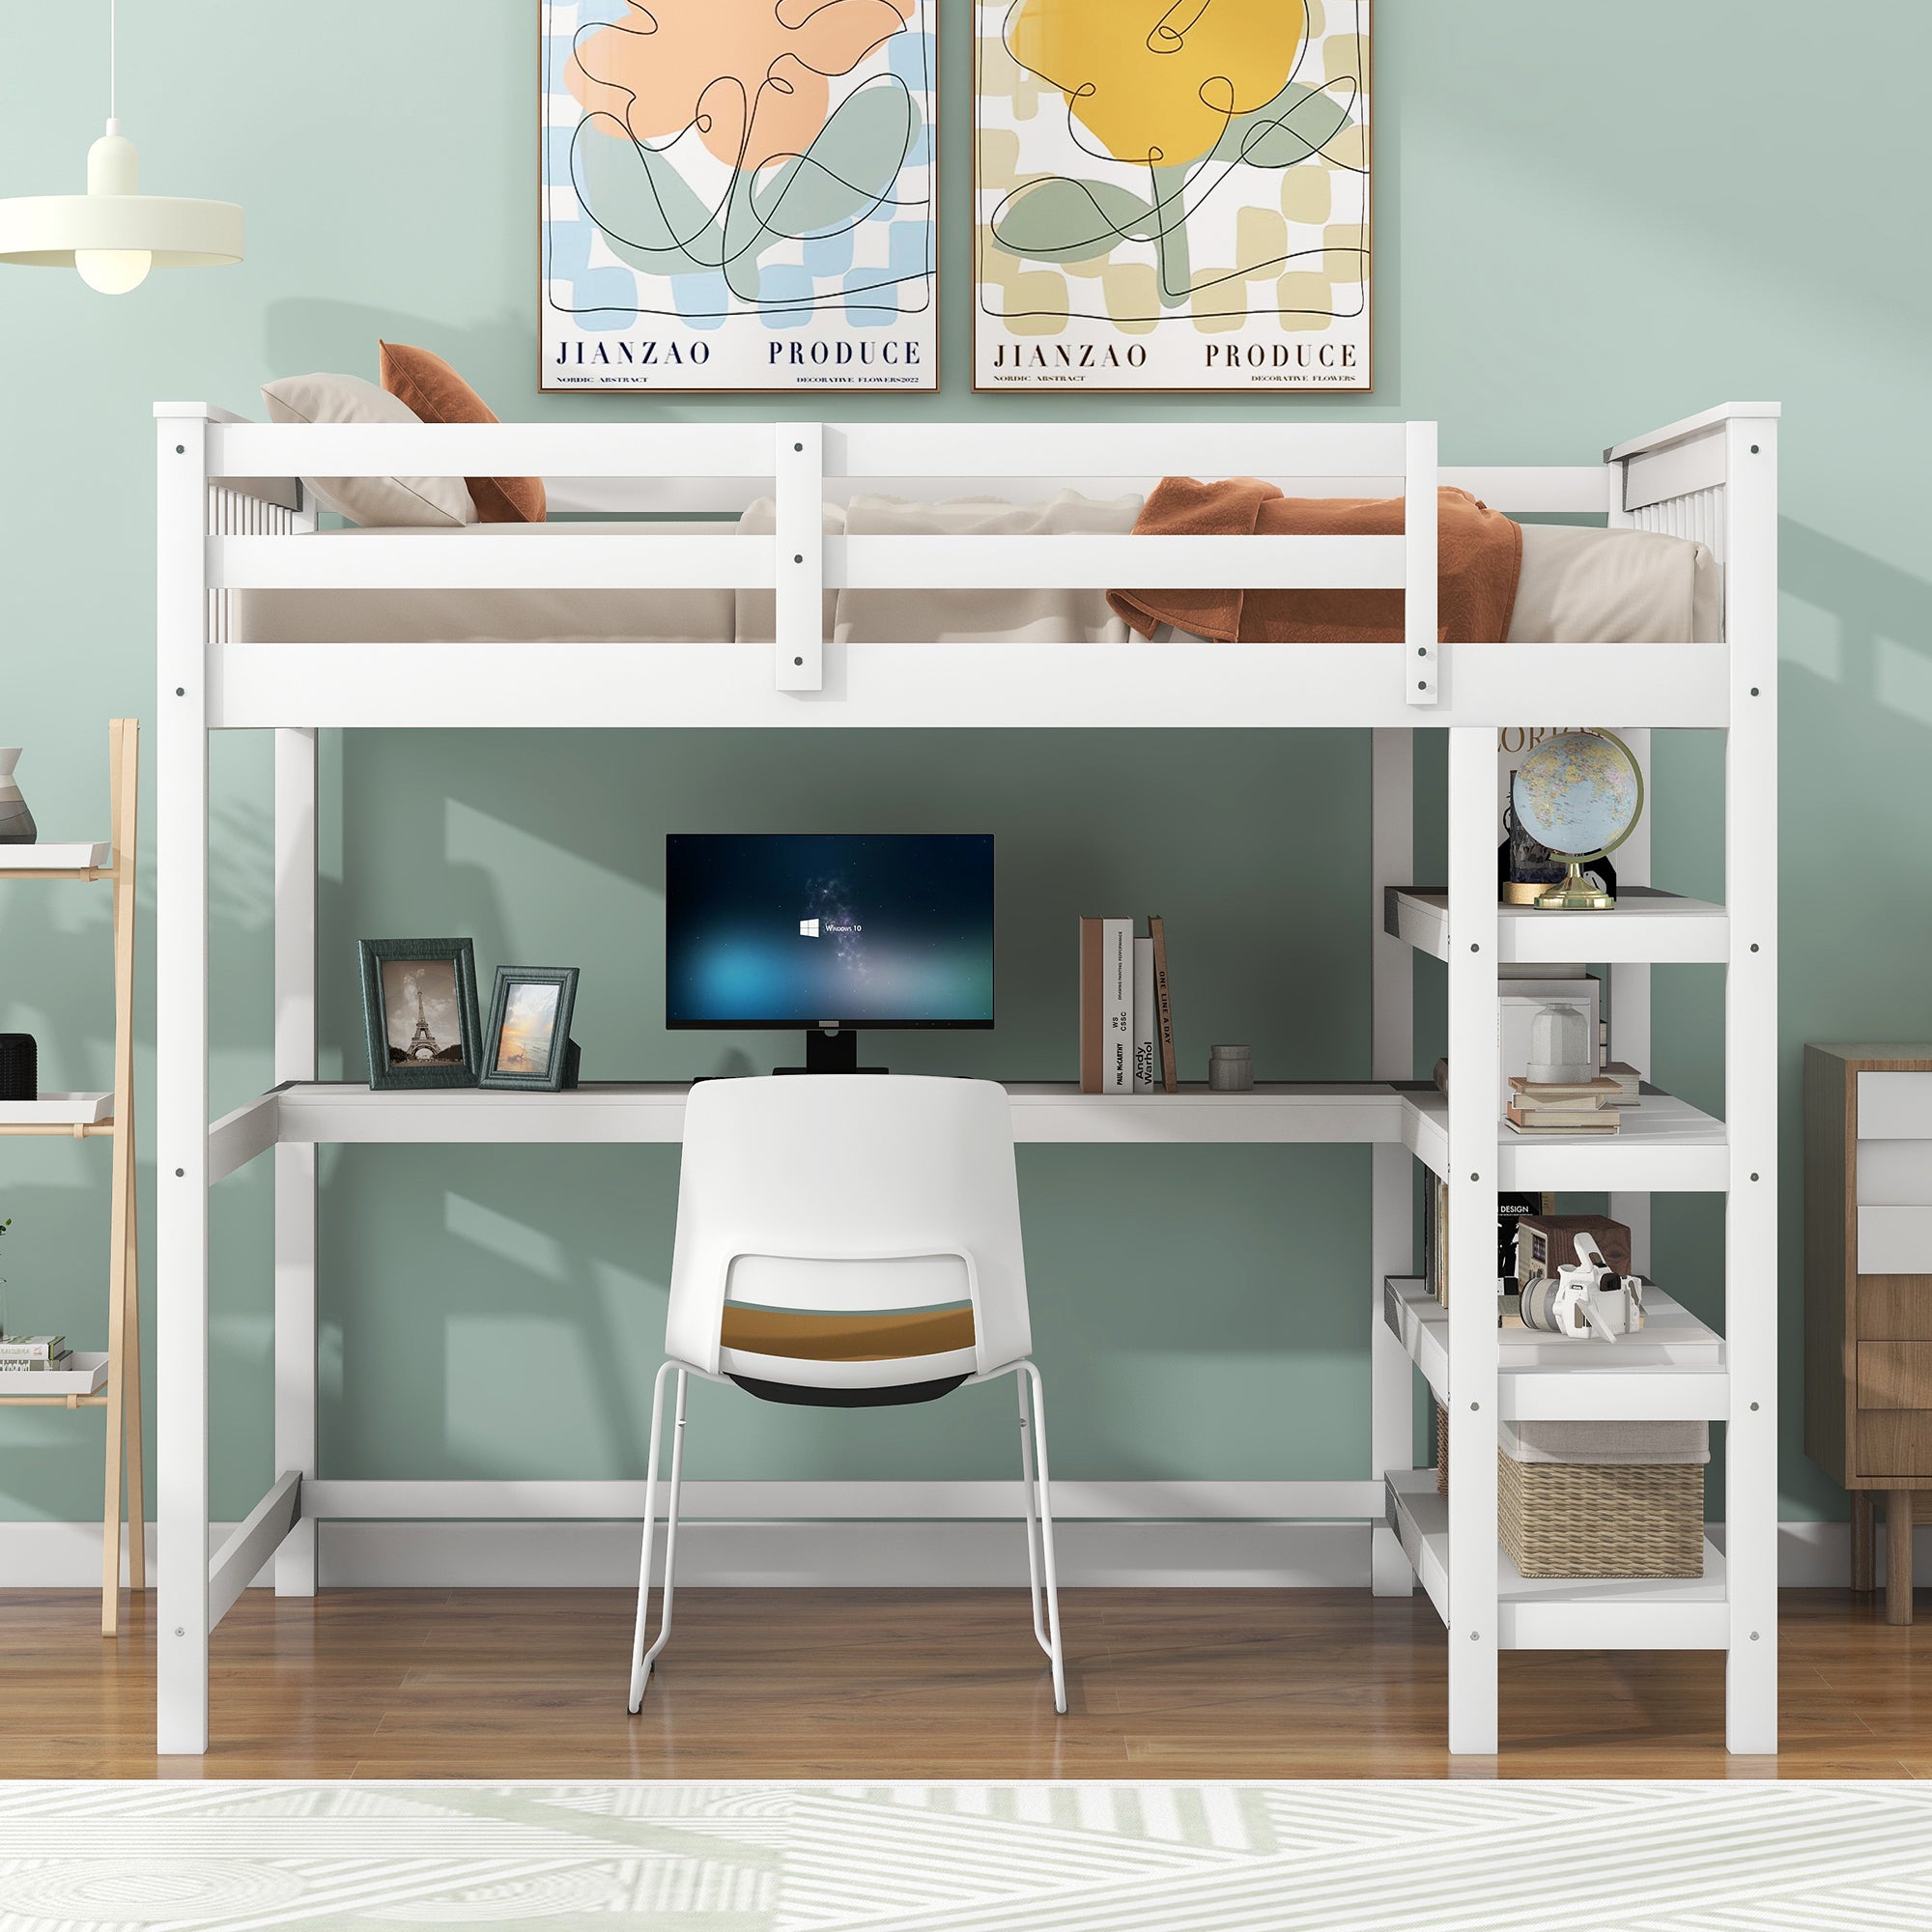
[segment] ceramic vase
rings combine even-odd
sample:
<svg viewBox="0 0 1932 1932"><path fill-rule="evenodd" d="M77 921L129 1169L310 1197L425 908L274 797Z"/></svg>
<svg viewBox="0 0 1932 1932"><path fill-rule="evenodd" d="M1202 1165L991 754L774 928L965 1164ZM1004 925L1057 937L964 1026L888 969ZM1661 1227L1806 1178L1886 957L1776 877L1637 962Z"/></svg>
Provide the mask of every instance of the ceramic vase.
<svg viewBox="0 0 1932 1932"><path fill-rule="evenodd" d="M14 779L14 769L21 753L21 747L0 748L0 844L33 844L37 838L37 825Z"/></svg>

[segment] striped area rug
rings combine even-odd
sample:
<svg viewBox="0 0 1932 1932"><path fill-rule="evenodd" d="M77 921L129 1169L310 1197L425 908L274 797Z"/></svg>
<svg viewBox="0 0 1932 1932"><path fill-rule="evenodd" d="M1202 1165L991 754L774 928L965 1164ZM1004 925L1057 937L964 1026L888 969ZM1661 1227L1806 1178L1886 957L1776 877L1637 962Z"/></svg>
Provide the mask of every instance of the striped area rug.
<svg viewBox="0 0 1932 1932"><path fill-rule="evenodd" d="M64 1783L0 1783L0 1932L229 1932L281 1926L320 1932L420 1932L427 1927L543 1928L543 1932L1777 1932L1777 1928L1932 1928L1932 1784L1806 1783L758 1784L402 1782Z"/></svg>

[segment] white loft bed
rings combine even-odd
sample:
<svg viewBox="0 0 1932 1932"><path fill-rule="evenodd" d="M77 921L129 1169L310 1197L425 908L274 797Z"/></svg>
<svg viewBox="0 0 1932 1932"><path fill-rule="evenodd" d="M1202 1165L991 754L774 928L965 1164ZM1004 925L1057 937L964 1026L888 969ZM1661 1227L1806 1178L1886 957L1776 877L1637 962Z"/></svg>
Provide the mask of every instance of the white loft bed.
<svg viewBox="0 0 1932 1932"><path fill-rule="evenodd" d="M1730 404L1607 449L1600 466L1437 470L1435 424L261 426L202 404L158 405L158 1218L159 1750L207 1748L209 1631L271 1556L278 1593L314 1593L318 1520L642 1517L642 1483L339 1482L316 1470L316 1143L675 1142L685 1089L608 1084L552 1096L456 1090L411 1095L316 1082L316 729L427 726L1358 726L1372 731L1372 1059L1363 1083L1266 1087L1250 1095L1082 1095L1070 1087L1013 1087L1014 1128L1025 1141L1359 1143L1372 1147L1371 1467L1359 1481L1160 1485L1165 1517L1366 1521L1375 1592L1427 1590L1449 1629L1449 1748L1493 1752L1500 1647L1724 1649L1730 1749L1776 1749L1776 404ZM1722 642L1436 644L1435 520L1413 518L1405 537L825 537L820 503L863 488L918 496L1149 485L1162 473L1265 475L1294 494L1394 494L1433 502L1437 481L1463 485L1500 510L1590 516L1709 544L1724 570ZM1494 893L1496 730L1571 719L1621 725L1644 757L1653 726L1725 729L1728 906L1652 898L1597 916L1498 910ZM1690 1375L1639 1354L1608 1372L1542 1365L1501 1372L1492 1306L1494 1192L1500 1187L1608 1190L1646 1267L1651 1191L1723 1190L1728 1199L1723 1366ZM1526 1584L1495 1551L1494 1437L1500 1399L1517 1414L1709 1418L1728 1423L1724 1540L1697 1582ZM1497 962L1610 961L1619 1055L1649 1071L1649 964L1695 959L1726 964L1726 1124L1658 1095L1607 1144L1549 1145L1507 1137L1495 1118ZM984 584L1402 588L1407 642L1384 644L825 643L820 616L826 587L942 588ZM229 592L242 589L593 586L773 589L777 643L256 643L230 636ZM275 1088L211 1126L207 1081L208 731L275 730ZM208 1187L270 1150L275 1161L275 1485L217 1552L208 1550ZM777 535L491 530L318 541L297 476L544 474L554 512L729 511L775 493ZM698 1519L1017 1516L1017 1484L694 1484ZM1390 890L1411 886L1412 731L1448 730L1448 899ZM1398 1286L1412 1264L1412 1158L1450 1180L1452 1315L1426 1323ZM1413 1084L1411 958L1417 950L1446 960L1454 1100ZM1456 1482L1446 1507L1411 1461L1411 1385L1419 1368L1448 1409ZM1063 1517L1134 1515L1131 1485L1057 1485ZM1648 819L1618 857L1626 884L1648 883Z"/></svg>

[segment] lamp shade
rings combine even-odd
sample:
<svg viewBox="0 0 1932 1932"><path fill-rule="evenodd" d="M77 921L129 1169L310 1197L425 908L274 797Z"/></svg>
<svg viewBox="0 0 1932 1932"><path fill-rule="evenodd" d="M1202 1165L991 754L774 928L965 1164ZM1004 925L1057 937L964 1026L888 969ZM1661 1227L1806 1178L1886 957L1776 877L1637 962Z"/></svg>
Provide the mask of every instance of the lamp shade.
<svg viewBox="0 0 1932 1932"><path fill-rule="evenodd" d="M138 153L113 120L88 155L88 193L0 199L0 262L25 266L79 268L98 288L131 288L149 268L213 266L239 261L243 256L243 216L239 205L210 200L144 195L138 191ZM94 281L103 262L110 275L116 264L125 265L118 280Z"/></svg>

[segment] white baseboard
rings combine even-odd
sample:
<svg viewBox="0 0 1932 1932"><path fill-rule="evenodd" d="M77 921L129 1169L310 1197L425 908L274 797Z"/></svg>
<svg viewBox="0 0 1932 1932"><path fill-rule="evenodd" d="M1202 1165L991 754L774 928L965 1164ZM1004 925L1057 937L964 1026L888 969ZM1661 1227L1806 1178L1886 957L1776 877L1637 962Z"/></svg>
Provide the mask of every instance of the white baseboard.
<svg viewBox="0 0 1932 1932"><path fill-rule="evenodd" d="M680 1546L680 1578L694 1585L815 1587L958 1587L1021 1585L1026 1577L1024 1538L1017 1522L990 1520L787 1521L686 1522ZM320 1575L324 1586L415 1587L628 1586L636 1582L639 1544L635 1526L598 1521L326 1522L320 1526ZM1369 1531L1351 1523L1075 1520L1060 1522L1057 1538L1061 1581L1068 1587L1368 1587ZM92 1588L99 1581L100 1533L98 1522L0 1522L0 1588ZM1849 1579L1849 1527L1843 1522L1793 1521L1779 1526L1779 1580L1784 1587L1843 1587ZM1932 1524L1918 1527L1915 1557L1921 1575L1932 1579ZM215 1523L210 1539L216 1548L234 1526ZM149 1527L150 1581L158 1535ZM1879 1577L1884 1577L1884 1540L1878 1539Z"/></svg>

